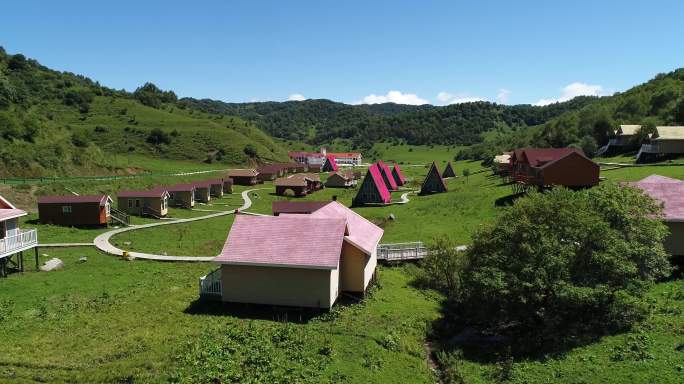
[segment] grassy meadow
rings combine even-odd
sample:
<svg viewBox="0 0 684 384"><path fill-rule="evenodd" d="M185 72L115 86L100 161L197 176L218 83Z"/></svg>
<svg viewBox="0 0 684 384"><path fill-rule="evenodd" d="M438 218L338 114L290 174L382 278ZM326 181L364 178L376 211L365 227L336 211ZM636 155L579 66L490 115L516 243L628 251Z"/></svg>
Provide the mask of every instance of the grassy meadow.
<svg viewBox="0 0 684 384"><path fill-rule="evenodd" d="M45 249L40 252L62 259L67 266L61 271L46 273L29 271L0 280L0 341L0 382L211 382L213 372L229 373L235 382L436 383L425 342L432 322L440 317L441 294L417 288L412 284L419 267L413 264L379 267L379 283L362 303L341 302L328 314L198 304L198 278L216 267L210 263L160 263L144 261L127 262L89 248ZM649 293L653 313L646 322L629 332L607 336L592 344L541 358L512 361L509 367L511 383L680 383L684 370L684 280L674 280L656 285ZM448 180L449 193L427 196L409 195L409 204L354 209L384 228L383 242L427 241L443 234L467 245L473 232L496 217L511 194L511 187L482 169L478 162L452 162L459 177ZM111 242L134 251L203 256L219 253L234 217L230 215L196 222L170 225L124 233L114 237ZM436 159L441 170L455 153L456 149L377 145L385 160L403 163L403 171L410 181L408 189L418 188L428 169L422 165ZM3 186L10 198L76 189L80 193L106 192L114 194L125 182L78 182L34 186ZM460 355L452 366L465 383L499 383L501 364ZM38 225L33 213L21 226L38 228L41 242L89 242L104 229L80 229ZM605 170L601 175L612 181L636 180L654 173L684 179L684 167L654 166ZM189 210L171 209L170 217L193 217L242 205L240 193L248 187L236 186L234 193ZM275 196L270 182L249 193L253 203L250 212L270 214L272 201L291 198ZM356 191L330 188L298 200L330 200L335 195L339 201L349 205ZM212 177L204 175L133 179L135 188ZM174 169L174 162L159 162L158 169ZM473 173L467 178L461 175L465 168ZM82 256L89 257L83 264L76 261ZM397 201L401 192L392 194ZM27 207L32 200L24 198Z"/></svg>

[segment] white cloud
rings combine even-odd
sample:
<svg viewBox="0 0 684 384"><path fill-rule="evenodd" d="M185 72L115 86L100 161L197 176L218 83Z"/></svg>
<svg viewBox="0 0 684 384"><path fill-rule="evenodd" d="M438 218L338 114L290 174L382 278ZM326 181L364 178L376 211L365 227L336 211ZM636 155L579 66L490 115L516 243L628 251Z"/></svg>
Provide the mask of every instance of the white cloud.
<svg viewBox="0 0 684 384"><path fill-rule="evenodd" d="M511 91L507 89L499 89L496 99L498 103L502 104L506 104L508 102Z"/></svg>
<svg viewBox="0 0 684 384"><path fill-rule="evenodd" d="M567 101L577 96L601 96L604 92L603 87L599 85L594 85L578 82L574 82L562 88L560 97L556 99L541 99L534 104L538 106L542 106L554 103Z"/></svg>
<svg viewBox="0 0 684 384"><path fill-rule="evenodd" d="M306 97L301 94L297 93L293 93L295 94L290 94L288 98L288 101L302 101L306 100Z"/></svg>
<svg viewBox="0 0 684 384"><path fill-rule="evenodd" d="M456 95L443 91L438 93L436 98L440 104L444 105L464 103L483 101L487 101L485 99L478 97L472 96L465 94L460 94Z"/></svg>
<svg viewBox="0 0 684 384"><path fill-rule="evenodd" d="M362 100L356 101L352 104L365 104L394 103L399 104L418 105L427 104L430 102L428 100L420 98L416 94L408 93L403 93L400 91L395 90L391 90L385 95L378 95L372 94L365 96Z"/></svg>

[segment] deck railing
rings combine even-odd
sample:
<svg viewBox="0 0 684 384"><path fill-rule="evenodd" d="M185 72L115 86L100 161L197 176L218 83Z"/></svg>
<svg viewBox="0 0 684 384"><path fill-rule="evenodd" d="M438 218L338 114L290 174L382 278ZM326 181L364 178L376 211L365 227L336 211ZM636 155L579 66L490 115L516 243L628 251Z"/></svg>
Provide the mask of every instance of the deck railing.
<svg viewBox="0 0 684 384"><path fill-rule="evenodd" d="M200 296L207 297L221 297L222 293L221 268L215 270L204 276L200 277L199 282L199 290Z"/></svg>
<svg viewBox="0 0 684 384"><path fill-rule="evenodd" d="M13 236L10 236L0 240L0 256L4 256L30 248L36 246L38 242L37 239L37 230L33 229L28 230L22 230L17 234Z"/></svg>
<svg viewBox="0 0 684 384"><path fill-rule="evenodd" d="M418 242L397 243L391 244L380 244L377 248L377 258L380 260L394 261L401 260L415 260L424 258L428 253L428 249L422 242L418 241Z"/></svg>
<svg viewBox="0 0 684 384"><path fill-rule="evenodd" d="M640 152L647 153L659 153L659 151L658 144L642 144L640 151Z"/></svg>

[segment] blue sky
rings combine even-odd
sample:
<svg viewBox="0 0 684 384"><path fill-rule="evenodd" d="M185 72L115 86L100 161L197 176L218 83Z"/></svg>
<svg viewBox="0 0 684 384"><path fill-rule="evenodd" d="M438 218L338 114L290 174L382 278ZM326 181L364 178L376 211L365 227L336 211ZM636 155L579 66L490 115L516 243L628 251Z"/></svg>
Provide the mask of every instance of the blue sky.
<svg viewBox="0 0 684 384"><path fill-rule="evenodd" d="M325 98L348 103L394 101L398 102L444 104L479 99L509 103L546 103L580 94L610 94L643 82L660 72L667 72L684 65L684 36L679 25L684 11L683 1L492 1L150 1L67 1L57 2L24 0L3 4L0 16L0 44L10 53L22 53L50 67L86 75L109 87L132 90L148 80L181 96L218 99L231 102L315 98Z"/></svg>

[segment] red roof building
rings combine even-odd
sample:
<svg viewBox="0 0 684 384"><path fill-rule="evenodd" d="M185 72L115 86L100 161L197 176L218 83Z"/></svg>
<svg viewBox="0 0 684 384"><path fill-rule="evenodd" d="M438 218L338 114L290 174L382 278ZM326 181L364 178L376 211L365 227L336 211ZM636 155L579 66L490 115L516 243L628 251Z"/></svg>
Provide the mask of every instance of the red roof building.
<svg viewBox="0 0 684 384"><path fill-rule="evenodd" d="M383 178L378 164L371 164L353 202L354 205L368 205L389 204L391 201L391 195Z"/></svg>
<svg viewBox="0 0 684 384"><path fill-rule="evenodd" d="M573 148L524 148L515 150L511 159L511 168L513 181L518 185L533 186L540 188L555 186L576 187L590 187L598 184L599 179L600 167L590 159L586 157L581 149Z"/></svg>
<svg viewBox="0 0 684 384"><path fill-rule="evenodd" d="M326 160L321 169L324 172L334 172L338 171L339 168L337 163L335 159L336 158L329 154L326 156Z"/></svg>
<svg viewBox="0 0 684 384"><path fill-rule="evenodd" d="M398 187L391 172L389 167L382 161L378 161L377 164L381 173L383 181L384 181L389 191L394 191L398 190Z"/></svg>
<svg viewBox="0 0 684 384"><path fill-rule="evenodd" d="M110 220L110 214L113 201L109 195L72 195L58 196L45 196L39 197L37 202L39 215L39 221L43 224L52 224L68 226L88 226L107 225Z"/></svg>
<svg viewBox="0 0 684 384"><path fill-rule="evenodd" d="M392 171L392 175L394 179L397 186L402 186L406 184L406 180L402 173L400 168L398 164L394 164Z"/></svg>

